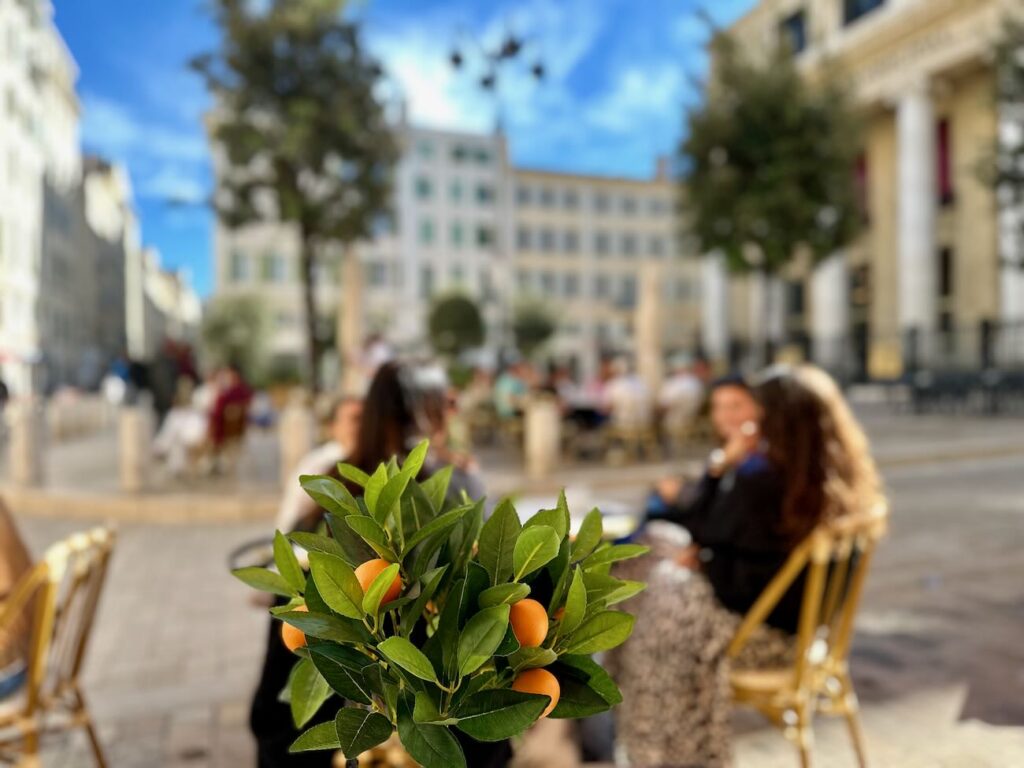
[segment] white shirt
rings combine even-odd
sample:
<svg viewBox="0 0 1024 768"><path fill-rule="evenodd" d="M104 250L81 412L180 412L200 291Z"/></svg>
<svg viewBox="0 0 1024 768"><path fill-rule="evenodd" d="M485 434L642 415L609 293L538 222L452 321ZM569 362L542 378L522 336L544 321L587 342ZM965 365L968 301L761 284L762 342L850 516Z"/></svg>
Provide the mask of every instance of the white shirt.
<svg viewBox="0 0 1024 768"><path fill-rule="evenodd" d="M301 475L317 475L329 473L337 463L343 461L350 452L335 441L329 441L313 450L301 459L295 468L294 479L284 488L281 502L275 522L275 527L283 533L290 533L300 521L316 510L317 505L300 486L298 479Z"/></svg>

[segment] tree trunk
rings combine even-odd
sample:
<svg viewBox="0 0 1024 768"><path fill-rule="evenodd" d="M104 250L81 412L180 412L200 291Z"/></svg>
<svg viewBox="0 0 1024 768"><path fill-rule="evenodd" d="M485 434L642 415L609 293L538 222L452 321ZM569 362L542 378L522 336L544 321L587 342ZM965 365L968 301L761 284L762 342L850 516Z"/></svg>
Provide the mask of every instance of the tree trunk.
<svg viewBox="0 0 1024 768"><path fill-rule="evenodd" d="M314 279L315 254L313 245L308 234L303 231L301 245L301 265L303 300L307 341L306 349L307 355L307 366L309 374L309 389L314 394L319 393L320 383L320 342L318 332L318 318L316 304Z"/></svg>
<svg viewBox="0 0 1024 768"><path fill-rule="evenodd" d="M364 388L363 373L360 364L360 356L364 339L362 301L363 284L362 275L362 265L352 244L345 244L342 255L343 260L340 271L342 279L337 316L338 325L336 335L338 356L342 369L342 389L347 392L358 392Z"/></svg>

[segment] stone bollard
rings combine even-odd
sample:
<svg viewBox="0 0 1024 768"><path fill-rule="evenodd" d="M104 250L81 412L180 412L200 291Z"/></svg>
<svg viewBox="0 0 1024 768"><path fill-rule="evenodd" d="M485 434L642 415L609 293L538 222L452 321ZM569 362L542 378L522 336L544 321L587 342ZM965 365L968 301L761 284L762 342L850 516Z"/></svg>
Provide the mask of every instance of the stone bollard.
<svg viewBox="0 0 1024 768"><path fill-rule="evenodd" d="M119 474L121 491L128 493L140 493L148 488L154 430L154 420L152 409L146 404L127 406L120 409L119 418Z"/></svg>
<svg viewBox="0 0 1024 768"><path fill-rule="evenodd" d="M17 487L25 488L42 485L45 477L44 464L44 443L46 432L46 421L44 409L36 398L30 396L12 401L7 407L10 430L9 459L11 484Z"/></svg>
<svg viewBox="0 0 1024 768"><path fill-rule="evenodd" d="M315 422L312 414L301 398L292 398L282 412L279 421L280 468L282 487L286 487L291 483L296 482L295 469L303 457L313 448L315 441Z"/></svg>
<svg viewBox="0 0 1024 768"><path fill-rule="evenodd" d="M559 461L561 446L561 414L556 400L549 396L541 396L531 397L526 406L524 421L524 449L527 475L531 479L539 479L549 476L557 467Z"/></svg>

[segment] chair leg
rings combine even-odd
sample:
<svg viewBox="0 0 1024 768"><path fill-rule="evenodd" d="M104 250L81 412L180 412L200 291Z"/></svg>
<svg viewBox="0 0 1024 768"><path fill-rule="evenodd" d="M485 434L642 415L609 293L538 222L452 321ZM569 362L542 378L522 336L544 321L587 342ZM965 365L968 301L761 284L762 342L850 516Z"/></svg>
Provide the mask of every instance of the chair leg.
<svg viewBox="0 0 1024 768"><path fill-rule="evenodd" d="M813 735L810 711L806 706L795 711L796 721L790 728L789 736L797 745L801 768L811 768L811 750L813 743Z"/></svg>
<svg viewBox="0 0 1024 768"><path fill-rule="evenodd" d="M847 724L859 768L867 768L866 751L863 732L859 717L859 704L850 679L844 675L840 681L842 688L842 711Z"/></svg>
<svg viewBox="0 0 1024 768"><path fill-rule="evenodd" d="M75 688L75 695L78 706L78 713L89 740L96 764L100 768L107 768L107 764L101 743L100 742L95 727L81 691Z"/></svg>

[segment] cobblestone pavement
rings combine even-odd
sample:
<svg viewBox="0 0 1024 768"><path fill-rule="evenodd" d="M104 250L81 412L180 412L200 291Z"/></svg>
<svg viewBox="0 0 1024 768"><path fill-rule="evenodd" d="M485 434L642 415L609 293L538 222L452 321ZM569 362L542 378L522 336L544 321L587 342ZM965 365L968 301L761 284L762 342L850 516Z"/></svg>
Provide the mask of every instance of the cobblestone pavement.
<svg viewBox="0 0 1024 768"><path fill-rule="evenodd" d="M910 427L884 419L874 426L880 456L901 456L885 474L893 499L892 533L879 552L861 616L852 664L863 707L871 765L899 768L1024 767L1024 557L1024 455L1015 453L1014 432L1000 421L986 441L983 423L916 420ZM249 592L226 573L226 555L235 545L266 533L263 524L123 526L87 667L85 687L114 768L252 765L252 747L246 724L248 702L261 652L267 617L248 603ZM792 748L753 714L736 717L738 768L771 768L796 764ZM842 768L855 764L840 724L822 721L817 728L816 766ZM82 736L48 741L45 765L60 768L91 765ZM21 521L34 551L83 524L48 518ZM620 486L616 497L639 499L643 481ZM958 444L960 459L935 460Z"/></svg>

